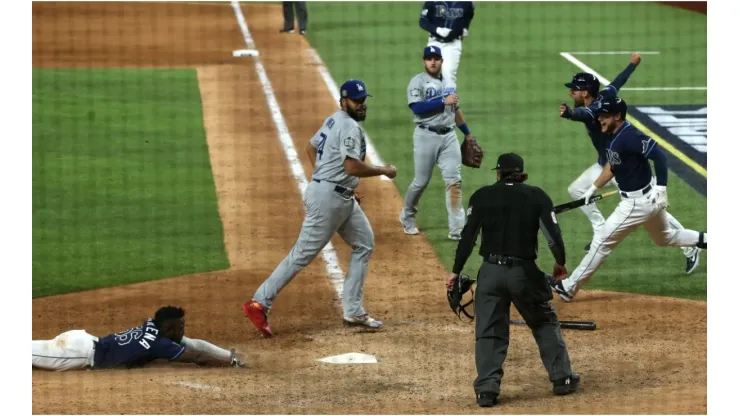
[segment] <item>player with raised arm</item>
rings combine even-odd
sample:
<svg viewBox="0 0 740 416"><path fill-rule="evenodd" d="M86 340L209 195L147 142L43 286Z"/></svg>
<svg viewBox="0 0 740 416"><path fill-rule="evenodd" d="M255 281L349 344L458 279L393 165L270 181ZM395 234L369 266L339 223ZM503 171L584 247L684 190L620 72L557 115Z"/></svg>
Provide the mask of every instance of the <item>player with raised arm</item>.
<svg viewBox="0 0 740 416"><path fill-rule="evenodd" d="M633 53L630 58L630 64L615 78L613 82L600 91L600 83L597 77L591 73L583 72L576 73L570 82L564 85L570 89L569 94L573 98L574 108L570 108L566 103L560 103L560 117L583 123L597 153L597 161L589 167L575 180L568 186L568 192L573 200L581 199L586 191L599 175L607 161L606 149L611 139L609 135L602 132L600 123L596 115L603 99L615 97L641 62L641 56L637 53ZM595 203L580 208L590 221L595 234L605 221L604 217ZM698 266L700 250L694 247L681 248L686 259L686 274L692 273ZM685 228L675 218L668 214L668 221L675 230ZM618 186L616 181L612 179L607 185ZM585 245L585 251L588 252L591 242Z"/></svg>

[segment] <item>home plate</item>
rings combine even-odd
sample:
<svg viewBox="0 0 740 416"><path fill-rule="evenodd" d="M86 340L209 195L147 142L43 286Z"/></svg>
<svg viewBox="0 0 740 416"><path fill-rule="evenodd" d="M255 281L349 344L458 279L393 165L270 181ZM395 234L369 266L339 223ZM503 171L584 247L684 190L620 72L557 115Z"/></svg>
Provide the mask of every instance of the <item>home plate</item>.
<svg viewBox="0 0 740 416"><path fill-rule="evenodd" d="M254 49L241 49L239 50L235 50L232 52L232 56L234 57L255 56L259 56L259 51Z"/></svg>
<svg viewBox="0 0 740 416"><path fill-rule="evenodd" d="M331 356L319 359L316 361L334 364L363 364L378 363L378 362L375 356L366 354L358 353L348 353L344 354Z"/></svg>

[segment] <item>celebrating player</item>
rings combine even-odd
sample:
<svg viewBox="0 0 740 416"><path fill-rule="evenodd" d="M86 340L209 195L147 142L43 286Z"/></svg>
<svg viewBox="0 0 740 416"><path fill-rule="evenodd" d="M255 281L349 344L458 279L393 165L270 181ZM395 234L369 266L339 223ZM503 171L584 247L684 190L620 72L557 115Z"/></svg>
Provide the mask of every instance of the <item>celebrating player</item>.
<svg viewBox="0 0 740 416"><path fill-rule="evenodd" d="M392 179L397 175L395 166L373 166L365 163L366 149L365 133L359 122L365 120L367 108L366 100L369 95L363 82L358 80L349 80L341 86L340 109L328 117L307 145L306 149L314 169L312 180L306 188L304 201L306 214L298 239L290 252L258 289L251 300L247 301L241 308L263 337L271 337L273 333L267 319L273 300L286 285L317 256L335 233L339 233L343 240L352 247L349 269L344 282L343 305L344 324L380 328L384 323L369 316L363 306L363 290L370 256L374 248L374 234L368 219L355 198L355 189L359 183L360 178L384 175Z"/></svg>
<svg viewBox="0 0 740 416"><path fill-rule="evenodd" d="M467 1L456 2L438 1L426 1L423 6L419 22L420 27L429 33L428 46L434 46L440 49L443 58L442 71L444 78L448 79L452 87L456 86L457 71L460 61L462 50L462 40L468 36L468 32L475 10L473 2Z"/></svg>
<svg viewBox="0 0 740 416"><path fill-rule="evenodd" d="M415 176L406 193L404 205L399 218L405 233L411 235L419 234L415 221L418 202L430 180L435 163L440 167L446 188L446 205L448 213L449 239L458 240L465 224L465 214L462 201L461 176L462 154L454 128L455 124L465 135L466 142L474 140L458 106L459 99L452 86L441 72L443 61L440 49L435 46L427 46L422 54L426 71L414 76L408 85L407 96L409 106L413 113L416 126L413 137Z"/></svg>
<svg viewBox="0 0 740 416"><path fill-rule="evenodd" d="M641 62L641 56L636 53L632 53L628 67L616 77L612 83L599 92L600 82L593 74L582 72L575 74L570 82L564 85L570 89L569 95L573 98L575 108L572 109L562 102L560 106L560 117L584 123L593 145L597 152L597 161L583 172L568 188L568 192L574 200L581 199L588 188L599 176L607 160L606 149L611 139L609 135L602 132L602 128L596 115L603 99L616 96L619 90L627 81L632 73ZM606 220L594 203L581 208L591 223L595 235ZM686 261L686 273L690 274L698 267L700 249L693 247L682 248ZM670 226L677 229L683 229L683 225L666 212ZM618 186L616 181L612 180L607 185ZM584 249L588 252L591 243L587 243Z"/></svg>
<svg viewBox="0 0 740 416"><path fill-rule="evenodd" d="M65 332L50 340L32 340L32 367L56 371L62 371L88 369L125 368L139 367L158 359L209 366L221 366L242 367L246 366L237 357L234 350L228 351L206 341L185 337L185 313L183 309L175 306L165 306L156 311L154 318L148 319L140 326L100 338L91 335L84 330L72 330Z"/></svg>
<svg viewBox="0 0 740 416"><path fill-rule="evenodd" d="M707 249L707 233L672 227L669 221L667 191L668 169L665 155L656 142L625 120L627 109L625 101L617 97L607 97L602 99L600 107L594 111L603 132L612 138L606 150L606 162L598 178L591 184L583 195L583 199L588 202L595 192L615 178L618 184L621 201L615 210L598 230L587 254L569 278L560 281L548 275L552 289L566 302L570 302L581 288L600 267L614 248L639 226L643 226L656 244L662 246L696 247ZM654 161L656 179L654 184L649 159Z"/></svg>

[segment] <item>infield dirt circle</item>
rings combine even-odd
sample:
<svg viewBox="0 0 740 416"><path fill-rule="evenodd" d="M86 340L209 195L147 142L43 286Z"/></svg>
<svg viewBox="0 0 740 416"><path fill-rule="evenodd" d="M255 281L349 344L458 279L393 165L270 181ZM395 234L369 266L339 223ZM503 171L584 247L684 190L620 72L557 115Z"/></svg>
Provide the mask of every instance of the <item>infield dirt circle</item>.
<svg viewBox="0 0 740 416"><path fill-rule="evenodd" d="M280 413L480 413L471 388L475 376L473 326L457 320L447 305L443 287L444 270L426 239L405 237L397 220L402 200L393 183L365 178L359 189L377 240L365 291L368 310L388 325L381 333L365 333L343 328L323 262L318 258L280 294L270 318L277 337L262 340L239 309L289 250L298 234L303 216L301 198L280 144L252 58L232 58L232 51L246 46L229 4L129 3L33 3L33 67L161 67L196 68L199 80L207 137L231 269L126 286L33 300L33 338L45 340L69 329L83 328L100 336L136 325L162 304L175 303L187 309L187 334L244 352L249 369L204 369L191 365L157 364L145 369L56 373L33 370L33 413L183 413L187 414ZM680 300L584 290L572 305L554 301L561 319L591 319L599 323L598 331L564 331L575 369L583 375L582 389L577 395L555 398L528 328L513 326L499 413L629 413L707 413L706 302ZM310 46L304 36L278 36L282 16L280 4L250 4L241 6L297 148L301 149L324 119L337 108L309 54ZM318 358L349 352L374 354L380 362L374 365L339 366L315 362ZM333 239L344 271L350 254L346 243ZM309 162L300 149L301 163L310 178ZM304 85L300 95L285 85Z"/></svg>

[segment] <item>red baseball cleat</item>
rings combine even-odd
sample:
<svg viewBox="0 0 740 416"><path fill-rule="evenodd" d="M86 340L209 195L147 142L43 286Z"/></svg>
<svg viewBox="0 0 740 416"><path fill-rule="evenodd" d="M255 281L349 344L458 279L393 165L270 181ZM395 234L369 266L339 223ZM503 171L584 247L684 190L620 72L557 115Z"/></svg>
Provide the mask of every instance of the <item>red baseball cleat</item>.
<svg viewBox="0 0 740 416"><path fill-rule="evenodd" d="M268 338L273 336L272 330L268 323L264 305L252 300L251 300L244 303L242 307L246 317L249 319L263 337Z"/></svg>

